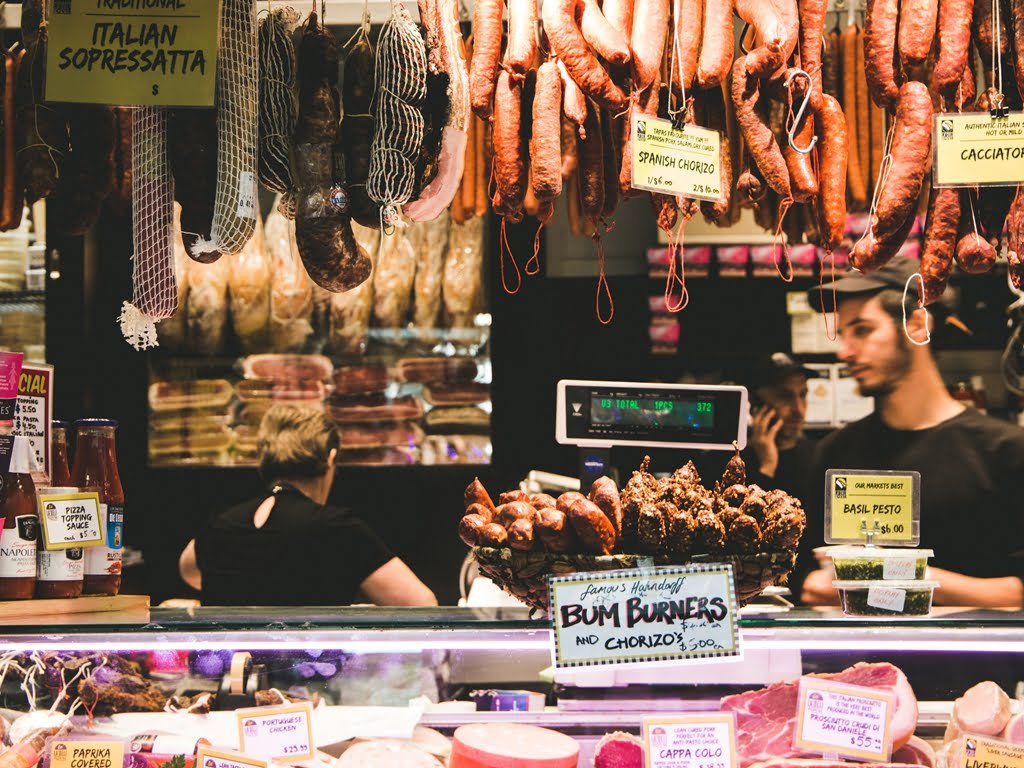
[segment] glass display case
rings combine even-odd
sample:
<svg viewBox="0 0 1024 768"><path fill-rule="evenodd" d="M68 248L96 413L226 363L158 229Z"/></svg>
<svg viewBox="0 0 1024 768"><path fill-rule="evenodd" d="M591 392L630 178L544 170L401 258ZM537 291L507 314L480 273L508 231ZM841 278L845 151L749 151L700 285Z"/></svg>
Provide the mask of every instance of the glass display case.
<svg viewBox="0 0 1024 768"><path fill-rule="evenodd" d="M718 710L723 697L750 692L811 673L837 673L863 663L901 669L912 687L917 709L910 746L929 752L929 759L897 752L892 760L934 766L933 752L960 732L950 724L955 700L984 680L997 695L992 732L1013 741L1019 704L1014 701L1024 678L1024 616L1011 612L939 609L927 620L856 620L833 612L744 610L741 622L742 659L726 662L614 666L552 671L550 625L517 609L278 609L156 608L138 622L90 623L67 616L33 625L5 626L0 661L4 666L0 705L9 721L31 707L64 709L74 699L78 715L93 715L92 729L128 740L140 733L160 732L203 737L226 749L239 747L235 708L302 700L314 702L314 741L325 754L339 754L350 739L412 738L414 725L429 727L447 737L466 724L527 724L562 732L580 743L579 766L591 766L594 746L608 732L638 733L644 716ZM54 705L73 669L82 673ZM87 717L74 717L75 729L88 730ZM740 742L747 722L738 714ZM907 698L899 689L897 711Z"/></svg>

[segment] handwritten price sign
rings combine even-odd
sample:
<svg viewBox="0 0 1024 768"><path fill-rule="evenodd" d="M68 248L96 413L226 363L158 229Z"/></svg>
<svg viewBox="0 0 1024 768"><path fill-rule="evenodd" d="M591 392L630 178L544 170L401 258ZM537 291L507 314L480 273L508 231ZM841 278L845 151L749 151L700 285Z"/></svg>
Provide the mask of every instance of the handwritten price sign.
<svg viewBox="0 0 1024 768"><path fill-rule="evenodd" d="M583 573L550 579L551 604L554 616L555 666L559 668L673 660L693 660L740 655L736 617L737 612L732 566L717 565L657 568L649 571L613 571L601 573Z"/></svg>
<svg viewBox="0 0 1024 768"><path fill-rule="evenodd" d="M860 686L840 684L805 676L800 682L798 704L798 719L793 746L802 751L835 755L873 762L888 762L892 749L891 723L896 703L891 692Z"/></svg>
<svg viewBox="0 0 1024 768"><path fill-rule="evenodd" d="M312 729L312 703L306 702L275 707L241 709L236 711L241 752L269 759L284 757L300 760L309 760L314 758L314 745Z"/></svg>

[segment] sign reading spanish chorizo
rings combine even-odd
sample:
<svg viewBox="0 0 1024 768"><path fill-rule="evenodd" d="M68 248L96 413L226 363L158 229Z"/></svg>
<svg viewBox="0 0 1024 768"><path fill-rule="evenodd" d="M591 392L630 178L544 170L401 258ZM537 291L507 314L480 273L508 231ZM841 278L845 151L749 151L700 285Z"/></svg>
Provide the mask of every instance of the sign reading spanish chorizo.
<svg viewBox="0 0 1024 768"><path fill-rule="evenodd" d="M740 655L733 567L726 564L702 565L585 573L550 578L551 608L554 620L554 661L557 668L679 660L699 660Z"/></svg>
<svg viewBox="0 0 1024 768"><path fill-rule="evenodd" d="M721 178L720 157L721 135L716 131L688 124L682 130L675 128L671 121L634 113L631 118L631 184L633 188L706 200L718 200L721 193Z"/></svg>
<svg viewBox="0 0 1024 768"><path fill-rule="evenodd" d="M934 180L935 186L965 186L970 185L1015 186L1024 180L1024 112L1011 112L1007 116L994 118L988 113L936 114Z"/></svg>
<svg viewBox="0 0 1024 768"><path fill-rule="evenodd" d="M218 0L48 0L49 9L45 93L46 101L145 106L185 106L208 107L214 104L214 85L217 60Z"/></svg>

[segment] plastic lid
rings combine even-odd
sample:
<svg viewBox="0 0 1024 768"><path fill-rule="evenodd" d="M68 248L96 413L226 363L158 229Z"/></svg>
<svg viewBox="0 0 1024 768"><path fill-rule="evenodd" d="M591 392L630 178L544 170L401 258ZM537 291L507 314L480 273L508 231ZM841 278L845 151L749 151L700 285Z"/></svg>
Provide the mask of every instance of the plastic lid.
<svg viewBox="0 0 1024 768"><path fill-rule="evenodd" d="M61 428L67 430L69 427L69 422L63 420L53 419L50 425L54 428Z"/></svg>
<svg viewBox="0 0 1024 768"><path fill-rule="evenodd" d="M862 591L874 587L890 589L920 590L927 589L935 589L941 585L937 580L907 580L903 581L895 580L842 581L836 580L832 582L833 587L839 590L854 591Z"/></svg>
<svg viewBox="0 0 1024 768"><path fill-rule="evenodd" d="M93 418L88 418L84 419L79 419L74 422L75 429L85 428L102 427L110 427L117 428L119 425L118 421L113 419Z"/></svg>
<svg viewBox="0 0 1024 768"><path fill-rule="evenodd" d="M848 559L863 560L911 559L931 558L934 554L933 549L895 548L870 547L853 545L843 545L829 548L828 555L833 559L850 560Z"/></svg>

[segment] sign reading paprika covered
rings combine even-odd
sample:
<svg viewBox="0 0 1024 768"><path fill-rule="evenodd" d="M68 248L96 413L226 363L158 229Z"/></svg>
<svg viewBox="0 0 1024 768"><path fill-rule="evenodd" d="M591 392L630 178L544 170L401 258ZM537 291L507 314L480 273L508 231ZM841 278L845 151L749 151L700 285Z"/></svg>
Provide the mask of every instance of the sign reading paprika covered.
<svg viewBox="0 0 1024 768"><path fill-rule="evenodd" d="M217 60L218 0L48 0L48 16L45 97L46 101L147 106L212 106L214 102L214 85Z"/></svg>

